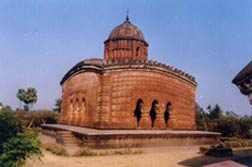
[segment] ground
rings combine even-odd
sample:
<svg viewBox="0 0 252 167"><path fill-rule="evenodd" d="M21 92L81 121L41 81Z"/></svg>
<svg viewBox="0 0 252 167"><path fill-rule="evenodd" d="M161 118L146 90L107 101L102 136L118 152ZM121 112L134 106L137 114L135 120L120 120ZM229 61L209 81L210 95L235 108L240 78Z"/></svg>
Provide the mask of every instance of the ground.
<svg viewBox="0 0 252 167"><path fill-rule="evenodd" d="M198 167L204 165L227 160L232 159L236 161L247 165L251 165L251 161L252 157L251 152L251 148L236 150L234 152L234 156L225 158L216 158L207 156L203 156L198 153L199 149L199 146L175 146L173 147L160 147L138 148L132 148L135 149L144 151L142 154L130 155L113 155L105 156L83 157L68 157L58 156L51 153L47 151L44 151L44 157L41 158L41 161L29 161L26 167L81 167L85 166L92 167L155 167L170 167L183 166ZM50 138L42 136L42 141L46 142L50 141ZM77 148L67 148L71 153Z"/></svg>

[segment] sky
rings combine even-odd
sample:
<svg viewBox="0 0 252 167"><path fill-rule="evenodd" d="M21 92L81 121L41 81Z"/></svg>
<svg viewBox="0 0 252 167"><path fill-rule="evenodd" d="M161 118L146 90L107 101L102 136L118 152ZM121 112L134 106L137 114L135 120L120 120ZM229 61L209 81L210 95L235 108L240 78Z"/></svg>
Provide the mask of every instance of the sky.
<svg viewBox="0 0 252 167"><path fill-rule="evenodd" d="M38 94L38 100L33 109L53 109L56 99L61 98L61 87L59 83L66 72L73 66L84 59L93 58L103 58L104 47L103 43L108 37L113 28L122 23L125 19L128 9L131 22L141 29L149 46L149 59L170 65L185 71L194 76L198 84L196 92L196 100L205 110L208 105L220 104L224 111L233 111L241 115L252 115L252 109L246 96L241 95L237 87L231 83L236 74L247 64L252 60L252 0L246 0L241 1L233 0L149 0L112 0L107 1L95 0L0 0L0 102L15 109L20 105L16 95L18 88L36 87Z"/></svg>

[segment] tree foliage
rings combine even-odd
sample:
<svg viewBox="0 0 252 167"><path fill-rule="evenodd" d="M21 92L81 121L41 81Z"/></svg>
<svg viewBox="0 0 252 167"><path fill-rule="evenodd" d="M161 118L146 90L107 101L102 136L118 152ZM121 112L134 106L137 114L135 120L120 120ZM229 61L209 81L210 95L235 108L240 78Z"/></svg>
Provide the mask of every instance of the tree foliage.
<svg viewBox="0 0 252 167"><path fill-rule="evenodd" d="M31 110L31 109L33 105L33 104L37 102L37 92L35 88L29 87L31 88L26 89L28 90L20 89L18 90L17 95L16 95L19 100L25 104L24 106L24 110L27 111Z"/></svg>
<svg viewBox="0 0 252 167"><path fill-rule="evenodd" d="M242 117L232 111L226 111L224 116L224 112L218 104L216 104L213 108L210 104L207 108L208 112L205 112L203 108L196 104L195 109L196 115L197 129L200 130L207 130L219 132L223 135L221 136L230 137L237 137L248 138L252 138L252 117L246 116Z"/></svg>
<svg viewBox="0 0 252 167"><path fill-rule="evenodd" d="M41 127L41 124L53 124L57 123L57 122L59 118L59 114L52 111L46 110L36 110L38 111L26 112L15 112L15 113L18 117L20 119L24 122L24 126L28 128L35 127Z"/></svg>
<svg viewBox="0 0 252 167"><path fill-rule="evenodd" d="M195 105L195 112L196 116L195 114L196 120L208 120L208 115L207 114L201 106L197 103Z"/></svg>
<svg viewBox="0 0 252 167"><path fill-rule="evenodd" d="M213 109L210 105L209 110L208 118L211 120L215 120L220 119L223 115L223 111L219 105L217 104L216 104Z"/></svg>
<svg viewBox="0 0 252 167"><path fill-rule="evenodd" d="M55 100L55 106L54 104L55 108L52 110L59 113L61 112L61 108L62 100L61 98Z"/></svg>
<svg viewBox="0 0 252 167"><path fill-rule="evenodd" d="M5 112L0 112L0 166L3 167L18 167L24 164L27 158L31 157L35 155L40 156L41 154L40 143L37 139L37 132L25 130L23 126L21 121L13 114L15 113Z"/></svg>

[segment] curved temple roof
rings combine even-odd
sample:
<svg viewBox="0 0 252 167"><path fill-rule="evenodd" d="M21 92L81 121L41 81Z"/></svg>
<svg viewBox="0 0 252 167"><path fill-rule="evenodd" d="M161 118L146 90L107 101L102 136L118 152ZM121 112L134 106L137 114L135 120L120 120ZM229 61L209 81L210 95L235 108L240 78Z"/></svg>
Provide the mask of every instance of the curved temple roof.
<svg viewBox="0 0 252 167"><path fill-rule="evenodd" d="M77 64L71 69L67 72L63 78L60 83L61 85L70 77L80 73L87 72L95 72L101 74L102 74L107 71L107 72L110 71L124 69L124 70L131 69L149 69L161 72L169 73L173 75L175 75L197 86L197 82L196 82L194 77L185 72L174 67L169 66L158 62L149 60L150 61L139 61L111 62L104 62L103 59L88 59L83 61L82 61Z"/></svg>
<svg viewBox="0 0 252 167"><path fill-rule="evenodd" d="M136 26L130 22L128 18L126 18L126 22L125 20L123 24L121 24L113 29L110 34L108 39L103 43L105 43L111 40L125 40L123 39L130 40L137 40L143 42L148 46L148 44L145 40L144 36L141 30Z"/></svg>
<svg viewBox="0 0 252 167"><path fill-rule="evenodd" d="M236 76L232 81L232 83L237 84L238 84L243 81L249 78L250 76L252 79L252 61L246 65Z"/></svg>

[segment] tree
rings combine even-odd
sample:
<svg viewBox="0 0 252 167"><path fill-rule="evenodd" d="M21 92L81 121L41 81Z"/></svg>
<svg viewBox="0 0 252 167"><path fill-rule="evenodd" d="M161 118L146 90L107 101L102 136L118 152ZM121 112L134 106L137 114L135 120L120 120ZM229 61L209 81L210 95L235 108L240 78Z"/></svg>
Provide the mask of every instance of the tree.
<svg viewBox="0 0 252 167"><path fill-rule="evenodd" d="M200 105L196 102L195 107L195 116L197 128L199 130L208 130L207 122L206 122L209 118L208 119L208 115Z"/></svg>
<svg viewBox="0 0 252 167"><path fill-rule="evenodd" d="M7 105L3 107L3 111L6 112L11 112L12 110L12 108L8 105Z"/></svg>
<svg viewBox="0 0 252 167"><path fill-rule="evenodd" d="M62 100L61 98L55 100L55 106L54 104L55 108L52 110L59 113L61 112L61 108Z"/></svg>
<svg viewBox="0 0 252 167"><path fill-rule="evenodd" d="M0 113L1 111L5 112L9 112L13 111L11 107L12 106L7 105L3 105L0 101Z"/></svg>
<svg viewBox="0 0 252 167"><path fill-rule="evenodd" d="M24 101L26 94L25 90L23 89L18 89L18 91L17 95L16 95L20 102L19 107L20 110L21 108L21 102Z"/></svg>
<svg viewBox="0 0 252 167"><path fill-rule="evenodd" d="M35 88L30 87L30 89L29 87L26 91L23 89L19 89L17 95L17 96L20 101L21 102L25 103L24 108L25 111L28 111L32 109L34 103L36 103L37 99L37 92Z"/></svg>
<svg viewBox="0 0 252 167"><path fill-rule="evenodd" d="M212 110L211 106L207 108L209 108L209 115L208 116L210 120L215 120L219 119L223 116L223 112L219 105L217 103L213 109Z"/></svg>
<svg viewBox="0 0 252 167"><path fill-rule="evenodd" d="M208 118L207 114L201 106L196 102L195 107L195 111L196 113L195 114L196 120L202 120L203 121L208 119Z"/></svg>
<svg viewBox="0 0 252 167"><path fill-rule="evenodd" d="M13 114L15 113L7 112L0 112L0 166L3 167L18 167L23 166L27 158L29 158L33 156L40 156L42 153L41 148L41 144L37 138L38 133L33 131L29 131L24 128L21 121Z"/></svg>
<svg viewBox="0 0 252 167"><path fill-rule="evenodd" d="M227 117L231 117L240 118L241 116L232 111L226 111L226 115Z"/></svg>
<svg viewBox="0 0 252 167"><path fill-rule="evenodd" d="M0 112L3 111L3 107L4 107L2 103L0 101Z"/></svg>

